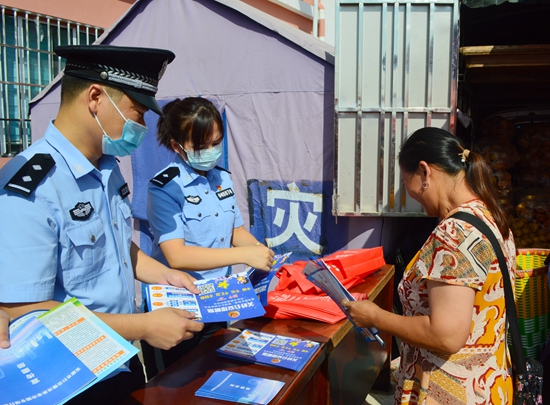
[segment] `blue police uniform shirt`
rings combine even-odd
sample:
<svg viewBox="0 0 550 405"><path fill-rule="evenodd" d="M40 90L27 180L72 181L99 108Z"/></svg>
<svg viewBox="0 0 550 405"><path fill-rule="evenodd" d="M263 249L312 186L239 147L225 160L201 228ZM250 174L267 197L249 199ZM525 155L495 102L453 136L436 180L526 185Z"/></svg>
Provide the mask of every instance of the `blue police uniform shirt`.
<svg viewBox="0 0 550 405"><path fill-rule="evenodd" d="M151 256L164 264L168 265L159 244L165 241L175 239L184 239L186 245L210 248L230 248L233 230L244 224L233 189L233 183L227 171L216 167L206 173L206 177L199 175L177 155L175 161L162 171L157 174L156 178L163 173L175 168L179 169L179 174L163 185L153 180L149 182L147 216L154 239ZM228 274L230 267L225 267L198 272L188 271L191 275L198 279L218 277Z"/></svg>
<svg viewBox="0 0 550 405"><path fill-rule="evenodd" d="M108 313L136 313L133 267L130 256L131 234L131 208L128 198L127 184L121 174L116 160L113 156L105 155L98 161L98 170L50 122L44 137L16 156L0 172L0 210L3 214L0 235L2 250L0 257L0 302L9 303L37 302L48 300L64 301L74 296L90 310ZM3 188L25 162L38 153L50 154L55 161L55 165L47 174L28 197Z"/></svg>

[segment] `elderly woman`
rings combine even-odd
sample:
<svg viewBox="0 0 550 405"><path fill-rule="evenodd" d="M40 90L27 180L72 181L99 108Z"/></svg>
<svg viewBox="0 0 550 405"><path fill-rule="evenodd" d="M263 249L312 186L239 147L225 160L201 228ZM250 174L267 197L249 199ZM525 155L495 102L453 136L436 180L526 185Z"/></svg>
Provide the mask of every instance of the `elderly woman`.
<svg viewBox="0 0 550 405"><path fill-rule="evenodd" d="M403 308L403 316L383 310L369 301L345 302L350 316L361 327L375 327L391 334L402 341L401 359L394 404L511 404L513 397L513 382L506 344L506 314L502 276L496 255L489 240L469 223L449 217L457 211L467 212L481 218L495 234L505 254L510 275L513 279L515 264L515 244L504 213L498 205L489 168L480 155L466 149L454 135L438 128L423 128L412 134L405 142L399 156L399 163L404 185L409 196L421 203L427 215L440 217L441 221L408 266L398 288Z"/></svg>

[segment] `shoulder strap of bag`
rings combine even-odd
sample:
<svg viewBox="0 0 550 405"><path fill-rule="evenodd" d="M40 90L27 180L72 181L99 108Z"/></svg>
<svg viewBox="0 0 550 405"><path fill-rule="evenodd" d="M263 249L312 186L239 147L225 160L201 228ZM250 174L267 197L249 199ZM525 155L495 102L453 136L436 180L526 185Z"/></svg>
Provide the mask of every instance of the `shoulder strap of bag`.
<svg viewBox="0 0 550 405"><path fill-rule="evenodd" d="M509 328L512 344L511 357L518 373L522 374L526 373L526 363L519 328L516 307L507 265L503 252L494 234L486 223L475 215L460 211L449 217L452 218L457 218L472 225L488 238L492 245L498 260L503 280L505 295L505 302Z"/></svg>

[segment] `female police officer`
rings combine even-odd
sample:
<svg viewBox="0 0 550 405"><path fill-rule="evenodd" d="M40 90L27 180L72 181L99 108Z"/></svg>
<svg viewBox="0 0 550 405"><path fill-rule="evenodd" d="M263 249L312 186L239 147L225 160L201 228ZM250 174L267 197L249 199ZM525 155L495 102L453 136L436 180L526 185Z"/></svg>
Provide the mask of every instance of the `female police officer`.
<svg viewBox="0 0 550 405"><path fill-rule="evenodd" d="M269 270L274 256L273 251L260 243L245 229L233 189L233 184L227 171L215 166L221 155L224 129L220 114L211 102L203 98L191 98L173 100L163 108L164 116L159 118L157 136L160 144L176 152L175 160L165 169L152 179L149 186L147 215L154 238L152 256L174 268L182 269L197 278L211 278L227 275L231 265L243 263L257 269ZM193 338L162 354L165 368L222 326L211 324ZM148 373L156 373L148 366Z"/></svg>

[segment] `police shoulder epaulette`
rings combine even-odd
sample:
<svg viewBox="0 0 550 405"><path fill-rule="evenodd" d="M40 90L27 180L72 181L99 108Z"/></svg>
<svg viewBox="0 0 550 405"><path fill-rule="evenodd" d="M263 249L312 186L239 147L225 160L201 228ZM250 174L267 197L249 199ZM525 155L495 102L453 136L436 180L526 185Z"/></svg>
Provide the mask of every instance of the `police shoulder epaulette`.
<svg viewBox="0 0 550 405"><path fill-rule="evenodd" d="M228 170L224 168L219 166L215 166L215 168L220 169L218 170L224 171L230 174L232 173Z"/></svg>
<svg viewBox="0 0 550 405"><path fill-rule="evenodd" d="M46 154L38 153L29 159L8 182L3 188L20 194L28 198L42 180L55 165L55 161L50 154Z"/></svg>
<svg viewBox="0 0 550 405"><path fill-rule="evenodd" d="M152 179L149 181L160 187L163 187L175 177L180 173L180 171L178 167L170 167L165 170L156 176Z"/></svg>

